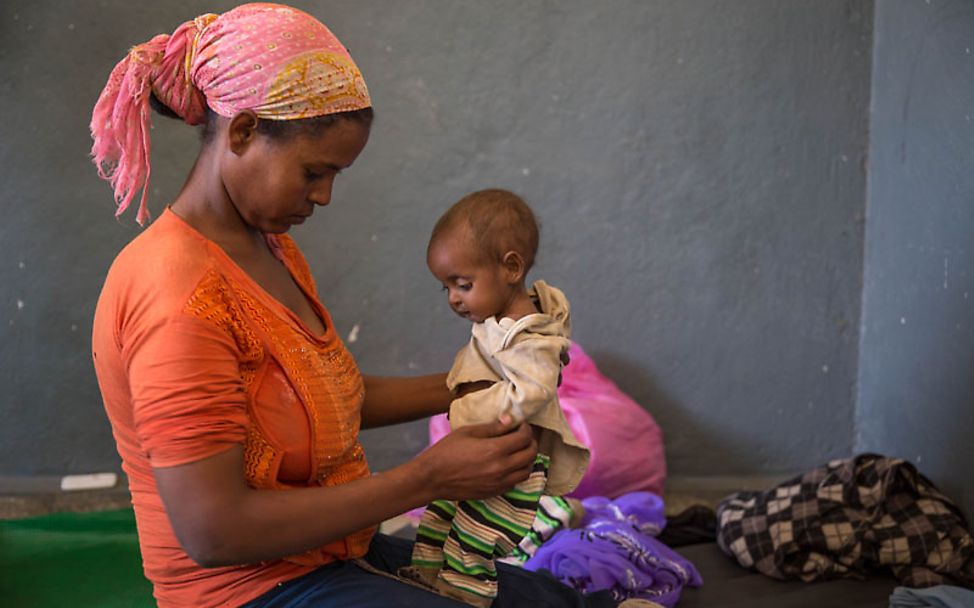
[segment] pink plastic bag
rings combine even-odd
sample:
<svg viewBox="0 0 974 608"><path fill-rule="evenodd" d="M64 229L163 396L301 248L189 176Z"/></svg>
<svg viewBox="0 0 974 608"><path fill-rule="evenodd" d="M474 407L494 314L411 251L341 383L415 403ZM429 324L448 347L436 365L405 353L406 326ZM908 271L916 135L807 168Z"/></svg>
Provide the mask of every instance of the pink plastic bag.
<svg viewBox="0 0 974 608"><path fill-rule="evenodd" d="M569 352L571 361L563 370L562 383L558 390L559 399L567 421L575 435L591 452L590 465L580 484L571 495L580 498L599 496L613 498L630 492L648 491L662 496L666 475L666 468L662 432L650 414L624 393L610 380L601 374L593 362L577 344L573 343ZM445 414L432 417L429 424L430 444L437 442L451 430Z"/></svg>

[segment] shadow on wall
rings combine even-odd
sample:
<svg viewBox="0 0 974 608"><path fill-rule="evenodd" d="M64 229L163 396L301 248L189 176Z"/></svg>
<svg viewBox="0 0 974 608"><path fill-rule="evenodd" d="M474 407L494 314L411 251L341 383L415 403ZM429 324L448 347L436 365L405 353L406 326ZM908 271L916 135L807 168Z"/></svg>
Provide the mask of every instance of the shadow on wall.
<svg viewBox="0 0 974 608"><path fill-rule="evenodd" d="M919 470L930 477L944 493L963 508L967 517L974 520L974 487L970 467L974 465L974 410L969 396L974 396L974 344L970 327L972 313L967 297L949 300L941 317L942 321L956 322L955 326L933 330L943 336L943 340L930 343L931 349L922 358L935 362L944 357L953 362L934 366L930 373L932 383L940 387L934 392L933 399L939 400L941 412L931 418L945 427L940 438L943 442L937 455L938 466L926 474L923 463L917 464ZM974 268L974 251L969 250L963 255L954 258L964 268ZM938 439L938 432L933 432L931 437L922 439L920 452L933 451ZM971 279L965 276L967 285L971 286ZM967 20L974 25L974 15Z"/></svg>
<svg viewBox="0 0 974 608"><path fill-rule="evenodd" d="M946 454L951 454L961 472L960 476L951 470L944 474L943 479L936 478L932 479L946 495L960 505L971 522L974 522L974 491L970 479L970 467L974 462L974 443L971 436L971 428L974 428L974 414L969 403L956 403L957 407L955 413L958 424L951 426L944 448ZM974 369L972 369L967 383L966 394L974 394Z"/></svg>
<svg viewBox="0 0 974 608"><path fill-rule="evenodd" d="M686 469L708 470L707 461L719 457L722 470L750 471L753 467L754 449L720 431L720 422L691 416L688 408L664 390L644 364L607 351L595 351L590 354L600 370L624 392L629 395L651 414L662 429L667 457L667 466L670 476L678 475ZM692 463L702 463L693 467L685 466Z"/></svg>

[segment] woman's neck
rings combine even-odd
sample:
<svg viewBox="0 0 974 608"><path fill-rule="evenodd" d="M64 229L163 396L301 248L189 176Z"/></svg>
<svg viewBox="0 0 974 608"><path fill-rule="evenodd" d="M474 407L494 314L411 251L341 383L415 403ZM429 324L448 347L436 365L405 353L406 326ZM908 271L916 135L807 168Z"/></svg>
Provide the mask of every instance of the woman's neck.
<svg viewBox="0 0 974 608"><path fill-rule="evenodd" d="M266 246L263 234L246 223L240 215L226 191L222 181L215 153L206 146L201 151L184 185L170 207L172 211L202 234L217 244L233 257L253 255Z"/></svg>

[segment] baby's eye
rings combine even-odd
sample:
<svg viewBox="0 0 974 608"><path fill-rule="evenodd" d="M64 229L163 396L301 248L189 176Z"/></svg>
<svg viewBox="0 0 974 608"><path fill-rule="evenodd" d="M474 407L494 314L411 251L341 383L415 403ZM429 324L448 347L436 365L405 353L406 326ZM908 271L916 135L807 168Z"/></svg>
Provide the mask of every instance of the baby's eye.
<svg viewBox="0 0 974 608"><path fill-rule="evenodd" d="M469 291L472 287L472 283L467 283L459 284L459 283L455 286L462 291Z"/></svg>

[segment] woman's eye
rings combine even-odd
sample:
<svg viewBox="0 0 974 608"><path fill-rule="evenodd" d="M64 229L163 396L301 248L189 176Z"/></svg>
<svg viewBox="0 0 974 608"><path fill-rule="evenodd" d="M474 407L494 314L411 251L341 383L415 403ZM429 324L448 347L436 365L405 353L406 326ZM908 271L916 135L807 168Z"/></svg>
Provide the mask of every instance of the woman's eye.
<svg viewBox="0 0 974 608"><path fill-rule="evenodd" d="M317 169L305 168L305 174L308 180L315 180L333 177L341 173L340 171L332 168Z"/></svg>

